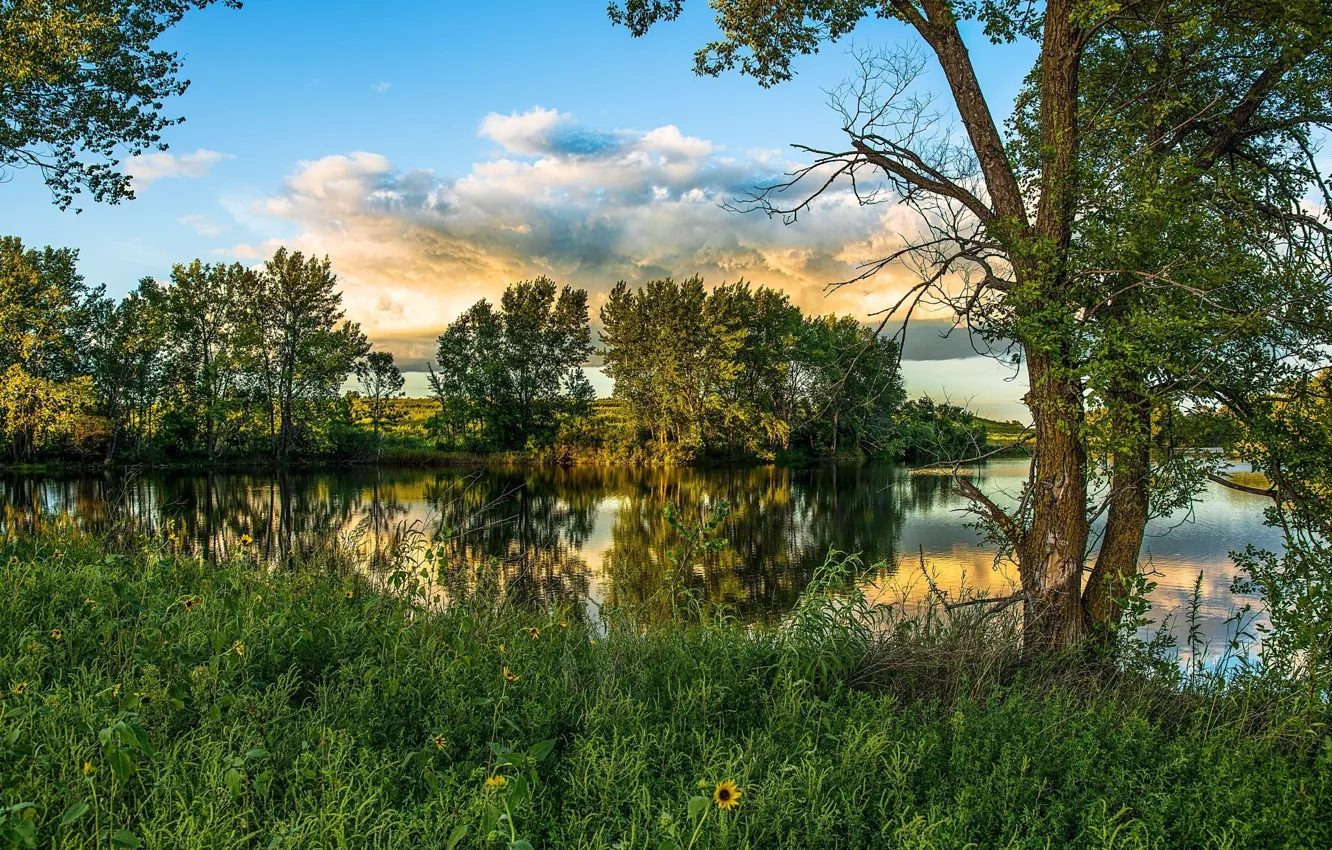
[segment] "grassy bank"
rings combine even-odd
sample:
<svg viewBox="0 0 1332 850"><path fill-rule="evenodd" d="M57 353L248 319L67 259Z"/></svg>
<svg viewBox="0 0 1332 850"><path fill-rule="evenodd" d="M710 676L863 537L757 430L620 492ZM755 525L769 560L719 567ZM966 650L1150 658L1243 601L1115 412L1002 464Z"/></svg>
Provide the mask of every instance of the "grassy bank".
<svg viewBox="0 0 1332 850"><path fill-rule="evenodd" d="M910 659L890 646L867 646L816 609L798 640L721 623L648 625L630 612L608 612L596 628L567 612L519 610L477 591L446 610L415 608L329 562L277 574L245 559L209 566L148 543L114 555L95 541L51 538L11 544L0 553L0 770L7 841L41 847L414 847L662 848L989 847L1013 848L1332 847L1332 744L1258 681L1211 689L1126 676L1088 681L1006 666L1005 671ZM741 791L739 806L724 811L712 801L717 784L728 779Z"/></svg>

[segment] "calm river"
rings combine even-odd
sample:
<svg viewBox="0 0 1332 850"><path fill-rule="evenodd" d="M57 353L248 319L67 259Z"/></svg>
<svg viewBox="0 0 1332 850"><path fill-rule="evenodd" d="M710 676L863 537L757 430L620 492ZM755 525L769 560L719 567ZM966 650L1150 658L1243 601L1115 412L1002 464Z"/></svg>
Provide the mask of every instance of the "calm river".
<svg viewBox="0 0 1332 850"><path fill-rule="evenodd" d="M943 475L911 473L900 465L870 464L800 468L641 469L619 468L354 469L317 472L113 475L76 477L0 475L0 531L20 534L34 516L64 516L92 532L125 522L170 535L202 555L225 554L249 534L257 550L274 560L325 545L333 537L355 550L366 569L374 570L427 537L443 538L453 560L498 559L514 592L605 601L645 599L658 590L679 537L662 515L667 503L696 518L702 506L725 498L732 507L722 530L728 545L704 559L686 580L706 599L727 603L741 619L770 620L789 610L830 547L860 553L866 567L860 580L873 597L921 596L921 556L941 589L955 594L962 585L999 595L1010 591L1011 569L997 568ZM1280 538L1263 524L1264 499L1211 485L1192 512L1153 523L1143 548L1156 572L1155 614L1185 606L1197 576L1202 573L1204 627L1215 645L1224 637L1224 620L1241 601L1228 591L1235 571L1228 554L1250 543L1276 549ZM987 492L1017 494L1027 472L1025 459L992 462L974 474Z"/></svg>

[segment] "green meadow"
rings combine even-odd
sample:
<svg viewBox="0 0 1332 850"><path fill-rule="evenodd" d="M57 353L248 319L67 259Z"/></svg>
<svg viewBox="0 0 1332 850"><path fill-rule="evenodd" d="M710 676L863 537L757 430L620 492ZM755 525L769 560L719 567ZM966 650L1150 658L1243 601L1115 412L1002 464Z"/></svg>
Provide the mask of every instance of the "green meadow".
<svg viewBox="0 0 1332 850"><path fill-rule="evenodd" d="M1224 678L1147 655L1112 665L1022 660L1009 627L991 620L877 618L858 594L841 592L840 570L851 566L834 555L782 629L746 627L675 592L634 609L566 610L506 603L498 571L432 562L367 578L333 555L275 569L246 551L218 565L174 552L172 541L105 541L53 530L0 549L0 751L4 841L19 847L99 848L869 848L1312 848L1332 846L1332 751L1325 706L1314 710L1279 680L1250 667Z"/></svg>

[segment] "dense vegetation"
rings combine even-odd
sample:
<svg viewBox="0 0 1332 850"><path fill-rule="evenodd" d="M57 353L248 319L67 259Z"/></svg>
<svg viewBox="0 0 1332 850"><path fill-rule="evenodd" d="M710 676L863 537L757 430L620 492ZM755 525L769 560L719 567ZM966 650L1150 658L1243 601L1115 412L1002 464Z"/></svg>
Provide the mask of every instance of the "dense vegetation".
<svg viewBox="0 0 1332 850"><path fill-rule="evenodd" d="M428 607L415 572L389 573L398 591L387 595L331 562L275 571L244 550L217 564L175 554L164 544L135 544L123 554L84 538L41 536L9 544L0 555L0 768L4 838L17 846L213 847L792 847L1228 848L1317 847L1332 841L1332 754L1308 716L1286 709L1281 684L1258 678L1181 680L1167 673L1055 679L1041 666L1014 666L1001 633L992 633L989 660L958 664L960 645L916 631L870 638L825 573L783 631L757 631L691 614L686 596L666 621L643 621L632 610L604 610L598 624L564 611L504 605L487 576L428 565L454 604ZM727 780L738 789L738 806L722 810L713 794Z"/></svg>
<svg viewBox="0 0 1332 850"><path fill-rule="evenodd" d="M279 249L261 270L198 262L174 266L167 284L148 278L118 303L84 282L76 269L77 252L67 249L25 250L19 239L0 239L0 384L0 428L11 462L56 455L144 459L174 459L266 456L278 461L329 451L354 438L341 387L370 346L357 325L345 320L329 261Z"/></svg>

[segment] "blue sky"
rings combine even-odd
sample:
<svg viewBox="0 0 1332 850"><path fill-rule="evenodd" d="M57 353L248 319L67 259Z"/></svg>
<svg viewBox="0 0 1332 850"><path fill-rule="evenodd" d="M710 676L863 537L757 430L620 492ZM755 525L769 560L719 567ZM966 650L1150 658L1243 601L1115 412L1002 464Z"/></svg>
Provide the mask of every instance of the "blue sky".
<svg viewBox="0 0 1332 850"><path fill-rule="evenodd" d="M0 188L0 233L19 235L26 243L78 246L85 277L123 294L142 276L166 277L172 263L191 260L258 262L279 244L330 255L344 285L349 315L409 367L428 356L433 335L465 304L500 293L505 282L540 273L589 289L593 302L617 280L700 273L713 282L741 277L786 289L805 310L863 315L888 302L910 274L904 270L824 299L821 286L874 255L913 225L902 209L831 203L795 225L724 212L716 203L792 163L787 143L837 144L837 124L825 94L854 71L844 44L798 62L796 80L767 90L740 76L697 78L691 71L693 50L717 34L708 7L694 0L683 18L636 41L607 22L604 0L553 2L397 2L370 6L338 0L248 0L240 12L217 7L191 16L163 40L181 53L192 88L167 108L188 121L168 131L169 153L133 163L139 198L115 207L85 203L82 215L56 210L36 173L18 172ZM1002 366L969 355L965 339L940 341L934 327L923 327L908 346L907 381L911 390L968 401L992 416L1021 417L1021 387ZM1007 109L1034 53L1029 48L995 48L975 37L972 53L995 109ZM864 48L910 40L899 25L875 21L862 24L853 41ZM942 90L932 70L923 83Z"/></svg>

